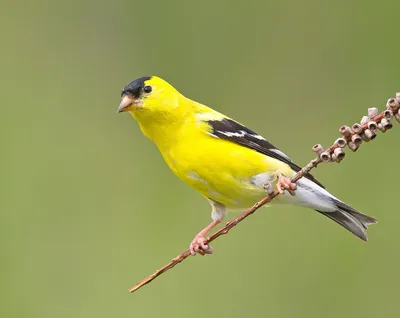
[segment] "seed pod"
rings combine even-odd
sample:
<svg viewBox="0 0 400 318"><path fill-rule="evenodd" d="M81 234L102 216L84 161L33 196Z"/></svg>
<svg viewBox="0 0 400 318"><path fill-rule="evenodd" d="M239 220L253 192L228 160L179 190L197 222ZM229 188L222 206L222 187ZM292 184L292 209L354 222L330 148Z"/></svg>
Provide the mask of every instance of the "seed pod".
<svg viewBox="0 0 400 318"><path fill-rule="evenodd" d="M370 117L366 116L363 116L360 122L361 126L362 125L366 123L370 120Z"/></svg>
<svg viewBox="0 0 400 318"><path fill-rule="evenodd" d="M375 131L368 129L367 128L364 132L364 134L363 134L368 141L372 140L376 138L376 134Z"/></svg>
<svg viewBox="0 0 400 318"><path fill-rule="evenodd" d="M356 134L354 135L353 135L351 139L354 144L358 147L362 143L362 139L360 135Z"/></svg>
<svg viewBox="0 0 400 318"><path fill-rule="evenodd" d="M382 126L385 130L390 129L393 127L391 120L385 119L387 118L383 118L381 121Z"/></svg>
<svg viewBox="0 0 400 318"><path fill-rule="evenodd" d="M345 125L344 125L339 128L339 133L343 135L345 138L350 137L351 133L352 133L351 128Z"/></svg>
<svg viewBox="0 0 400 318"><path fill-rule="evenodd" d="M378 108L374 107L373 108L369 108L368 111L368 117L371 118L372 118L378 115Z"/></svg>
<svg viewBox="0 0 400 318"><path fill-rule="evenodd" d="M378 129L384 133L384 131L385 133L387 129L383 127L382 123L379 123L378 125Z"/></svg>
<svg viewBox="0 0 400 318"><path fill-rule="evenodd" d="M353 124L352 129L352 130L355 134L359 134L362 133L363 130L360 124L357 123Z"/></svg>
<svg viewBox="0 0 400 318"><path fill-rule="evenodd" d="M349 149L353 151L354 152L360 147L358 146L354 143L355 142L350 141L349 140L348 145Z"/></svg>
<svg viewBox="0 0 400 318"><path fill-rule="evenodd" d="M398 122L400 123L400 108L397 113L396 112L394 116Z"/></svg>
<svg viewBox="0 0 400 318"><path fill-rule="evenodd" d="M312 150L316 153L320 155L324 150L322 146L323 145L317 144L313 146Z"/></svg>
<svg viewBox="0 0 400 318"><path fill-rule="evenodd" d="M322 152L320 155L320 157L321 161L326 163L327 162L331 161L331 154L330 156L329 152Z"/></svg>
<svg viewBox="0 0 400 318"><path fill-rule="evenodd" d="M361 137L363 141L368 142L370 141L363 132L360 136Z"/></svg>
<svg viewBox="0 0 400 318"><path fill-rule="evenodd" d="M394 98L390 98L387 102L386 106L387 108L388 109L395 110L397 109L399 105L396 99Z"/></svg>
<svg viewBox="0 0 400 318"><path fill-rule="evenodd" d="M377 123L373 121L369 121L371 122L368 122L368 129L373 130L371 131L376 131L378 129L377 124Z"/></svg>
<svg viewBox="0 0 400 318"><path fill-rule="evenodd" d="M339 138L334 142L341 148L347 147L346 146L347 142L346 141L344 138Z"/></svg>
<svg viewBox="0 0 400 318"><path fill-rule="evenodd" d="M384 117L389 120L393 117L393 112L390 110L388 109L384 111Z"/></svg>
<svg viewBox="0 0 400 318"><path fill-rule="evenodd" d="M340 162L345 157L345 153L342 148L336 148L334 151L334 155L333 153L332 158L335 160L333 161Z"/></svg>

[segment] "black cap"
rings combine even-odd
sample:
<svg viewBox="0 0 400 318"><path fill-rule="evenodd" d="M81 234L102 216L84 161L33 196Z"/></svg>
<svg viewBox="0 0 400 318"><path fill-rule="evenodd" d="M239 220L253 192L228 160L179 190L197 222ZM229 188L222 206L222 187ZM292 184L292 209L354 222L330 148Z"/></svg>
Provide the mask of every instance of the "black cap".
<svg viewBox="0 0 400 318"><path fill-rule="evenodd" d="M146 81L152 78L149 76L145 76L135 80L130 83L123 89L121 93L121 97L128 95L132 96L136 98L139 98L142 92L144 85L145 81Z"/></svg>

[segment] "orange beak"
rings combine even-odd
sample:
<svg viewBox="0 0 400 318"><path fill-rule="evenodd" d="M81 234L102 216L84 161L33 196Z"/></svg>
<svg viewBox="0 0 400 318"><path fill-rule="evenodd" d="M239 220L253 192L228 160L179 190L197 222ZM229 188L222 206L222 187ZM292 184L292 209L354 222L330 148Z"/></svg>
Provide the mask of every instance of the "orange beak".
<svg viewBox="0 0 400 318"><path fill-rule="evenodd" d="M134 105L135 99L127 95L124 95L119 106L117 110L117 113L124 112L128 111L133 110L137 107Z"/></svg>

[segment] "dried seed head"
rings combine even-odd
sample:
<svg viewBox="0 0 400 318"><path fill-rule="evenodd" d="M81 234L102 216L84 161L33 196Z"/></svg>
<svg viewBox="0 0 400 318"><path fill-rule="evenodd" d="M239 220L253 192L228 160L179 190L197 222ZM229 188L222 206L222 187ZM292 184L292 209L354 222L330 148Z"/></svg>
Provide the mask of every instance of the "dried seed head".
<svg viewBox="0 0 400 318"><path fill-rule="evenodd" d="M351 128L345 125L341 126L339 129L339 133L343 135L345 137L349 137L351 134L352 133Z"/></svg>
<svg viewBox="0 0 400 318"><path fill-rule="evenodd" d="M348 143L349 150L350 149L354 152L360 147L358 146L354 143L355 142L350 141Z"/></svg>
<svg viewBox="0 0 400 318"><path fill-rule="evenodd" d="M313 146L312 150L316 153L320 155L324 150L322 146L323 145L317 144Z"/></svg>
<svg viewBox="0 0 400 318"><path fill-rule="evenodd" d="M345 153L342 148L336 148L334 151L334 155L333 153L332 158L335 160L333 161L340 162L345 157Z"/></svg>
<svg viewBox="0 0 400 318"><path fill-rule="evenodd" d="M369 121L371 122L368 122L368 129L373 130L371 131L376 131L378 129L377 124L377 123L373 121Z"/></svg>
<svg viewBox="0 0 400 318"><path fill-rule="evenodd" d="M381 121L382 126L385 130L390 129L393 127L392 123L390 119L383 118Z"/></svg>
<svg viewBox="0 0 400 318"><path fill-rule="evenodd" d="M368 111L368 117L371 118L372 118L378 115L378 108L374 107L373 108L369 108Z"/></svg>
<svg viewBox="0 0 400 318"><path fill-rule="evenodd" d="M370 141L363 132L361 135L360 135L363 141L368 142Z"/></svg>
<svg viewBox="0 0 400 318"><path fill-rule="evenodd" d="M329 152L322 152L320 155L320 157L321 161L326 163L327 162L331 161L331 154L330 156Z"/></svg>
<svg viewBox="0 0 400 318"><path fill-rule="evenodd" d="M398 122L400 123L400 108L397 113L396 112L394 116Z"/></svg>
<svg viewBox="0 0 400 318"><path fill-rule="evenodd" d="M347 147L346 146L347 142L346 141L344 138L339 138L334 142L341 148Z"/></svg>
<svg viewBox="0 0 400 318"><path fill-rule="evenodd" d="M387 129L385 128L384 127L382 123L378 123L378 129L384 133L384 131L385 133Z"/></svg>
<svg viewBox="0 0 400 318"><path fill-rule="evenodd" d="M368 141L371 140L375 139L376 138L376 134L375 131L368 129L367 128L364 132L364 134L363 134Z"/></svg>
<svg viewBox="0 0 400 318"><path fill-rule="evenodd" d="M367 116L363 116L361 119L360 124L362 125L368 122L370 118Z"/></svg>
<svg viewBox="0 0 400 318"><path fill-rule="evenodd" d="M360 134L363 130L360 124L356 123L354 125L353 123L352 129L355 134Z"/></svg>
<svg viewBox="0 0 400 318"><path fill-rule="evenodd" d="M390 110L388 109L384 111L384 117L389 120L393 117L393 112Z"/></svg>
<svg viewBox="0 0 400 318"><path fill-rule="evenodd" d="M351 139L354 144L358 147L362 143L362 139L360 135L356 134L354 135L353 135Z"/></svg>
<svg viewBox="0 0 400 318"><path fill-rule="evenodd" d="M399 92L397 93L396 94L396 100L400 105L400 92Z"/></svg>
<svg viewBox="0 0 400 318"><path fill-rule="evenodd" d="M399 105L398 101L394 98L390 98L387 102L387 106L386 104L387 109L396 110L399 106Z"/></svg>

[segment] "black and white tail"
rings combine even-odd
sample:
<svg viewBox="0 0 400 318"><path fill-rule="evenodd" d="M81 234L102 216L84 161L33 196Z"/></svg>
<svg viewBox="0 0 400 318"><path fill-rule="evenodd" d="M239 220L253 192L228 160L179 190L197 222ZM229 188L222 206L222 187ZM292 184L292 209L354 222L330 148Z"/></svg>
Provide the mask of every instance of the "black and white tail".
<svg viewBox="0 0 400 318"><path fill-rule="evenodd" d="M369 224L377 223L377 220L354 209L338 199L328 192L328 191L312 181L302 177L297 184L298 186L294 196L286 195L277 198L277 201L280 200L284 202L311 208L331 219L336 222L361 239L367 241L366 229Z"/></svg>
<svg viewBox="0 0 400 318"><path fill-rule="evenodd" d="M367 242L367 235L366 230L368 225L377 223L377 220L354 209L342 202L338 200L334 200L334 202L338 208L335 212L324 212L316 210L339 224L358 237L363 240Z"/></svg>

